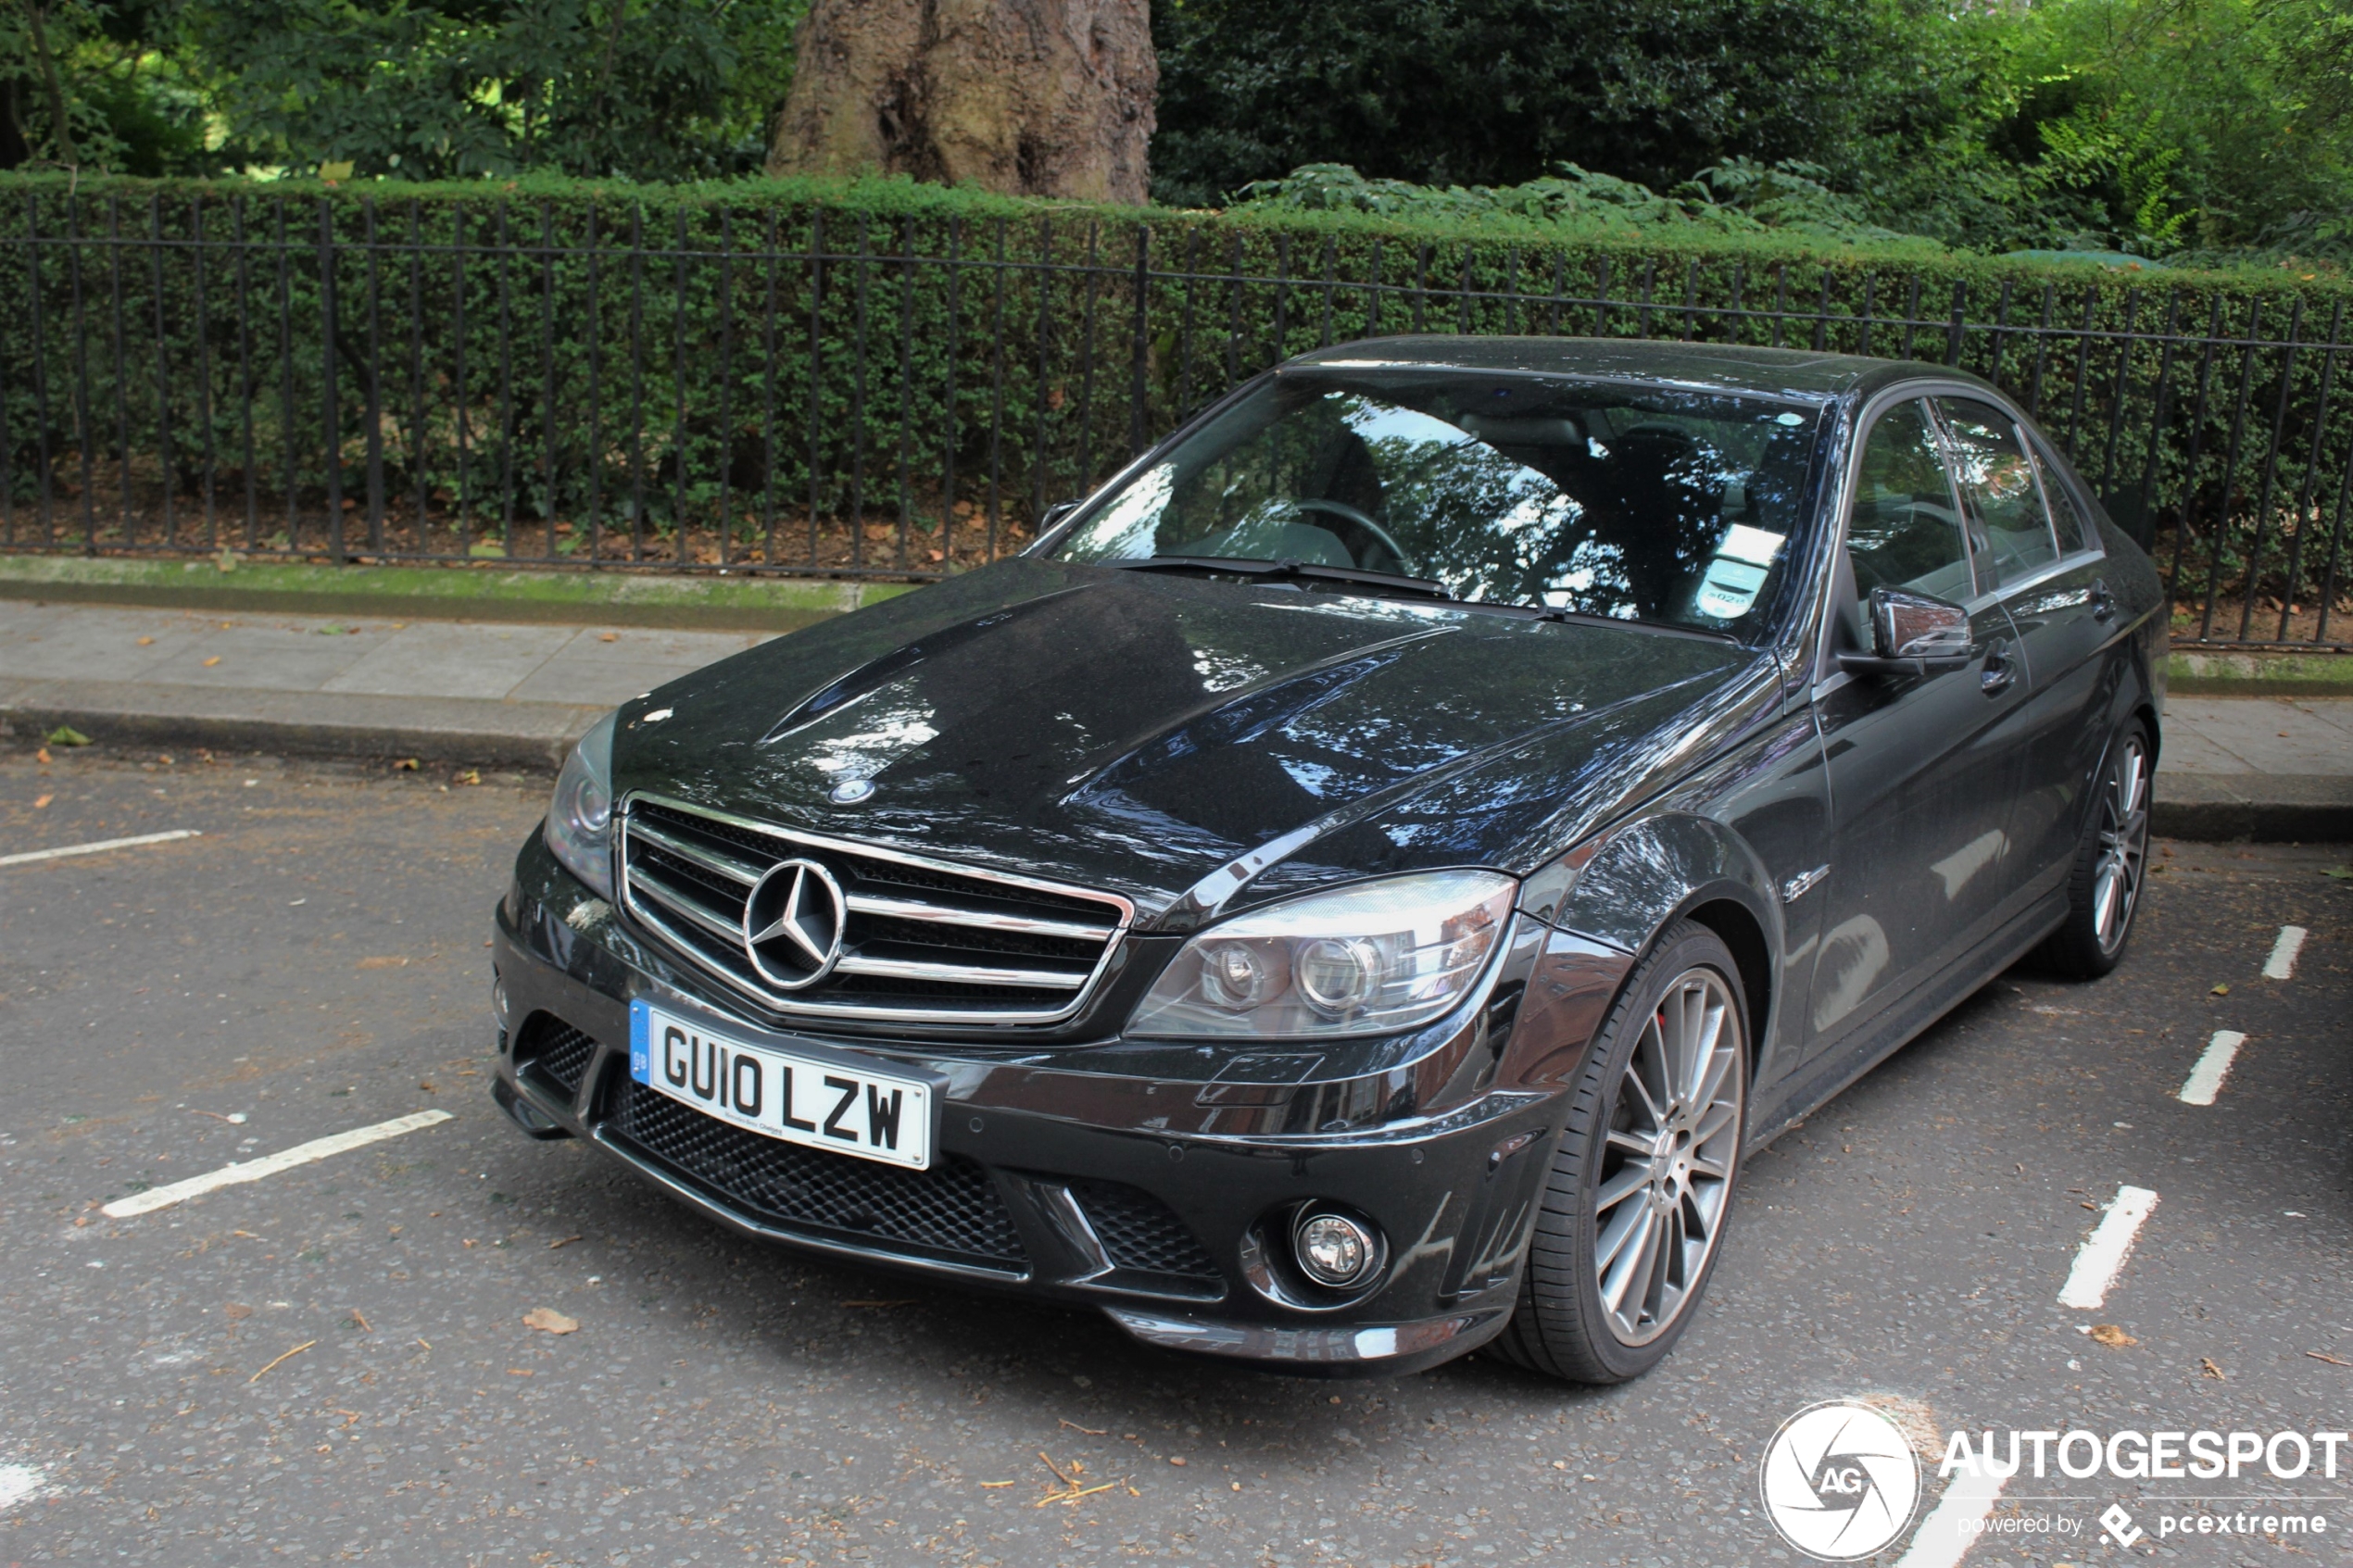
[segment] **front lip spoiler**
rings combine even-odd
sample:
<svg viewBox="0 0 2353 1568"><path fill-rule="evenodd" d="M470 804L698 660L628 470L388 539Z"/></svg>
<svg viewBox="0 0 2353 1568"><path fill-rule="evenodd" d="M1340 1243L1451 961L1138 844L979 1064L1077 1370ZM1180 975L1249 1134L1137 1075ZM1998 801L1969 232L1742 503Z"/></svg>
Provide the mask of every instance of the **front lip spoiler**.
<svg viewBox="0 0 2353 1568"><path fill-rule="evenodd" d="M1476 1309L1404 1323L1339 1326L1298 1326L1174 1315L1105 1305L1104 1313L1137 1340L1158 1348L1250 1361L1266 1370L1312 1376L1391 1375L1418 1370L1458 1356L1501 1333L1511 1313L1508 1305Z"/></svg>

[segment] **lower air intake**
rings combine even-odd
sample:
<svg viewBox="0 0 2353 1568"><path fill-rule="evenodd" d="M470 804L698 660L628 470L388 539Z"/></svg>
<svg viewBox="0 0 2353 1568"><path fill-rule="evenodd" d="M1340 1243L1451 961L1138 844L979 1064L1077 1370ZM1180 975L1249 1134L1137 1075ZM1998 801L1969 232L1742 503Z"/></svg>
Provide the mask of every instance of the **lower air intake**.
<svg viewBox="0 0 2353 1568"><path fill-rule="evenodd" d="M997 1185L978 1165L953 1158L920 1173L803 1148L733 1127L626 1079L619 1084L605 1133L701 1188L734 1211L772 1225L912 1256L1018 1272L1028 1262Z"/></svg>

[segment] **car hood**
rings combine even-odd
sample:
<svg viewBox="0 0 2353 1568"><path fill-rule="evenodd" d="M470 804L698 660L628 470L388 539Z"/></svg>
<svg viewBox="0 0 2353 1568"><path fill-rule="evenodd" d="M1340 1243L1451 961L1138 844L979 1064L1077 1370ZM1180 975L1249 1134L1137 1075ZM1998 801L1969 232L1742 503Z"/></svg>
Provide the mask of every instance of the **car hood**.
<svg viewBox="0 0 2353 1568"><path fill-rule="evenodd" d="M615 784L764 821L1116 891L1135 900L1146 922L1218 869L1275 843L1290 881L1451 863L1530 870L1572 823L1689 758L1700 709L1771 661L1755 649L1639 628L1554 622L1417 602L1018 558L761 646L623 705L615 738Z"/></svg>

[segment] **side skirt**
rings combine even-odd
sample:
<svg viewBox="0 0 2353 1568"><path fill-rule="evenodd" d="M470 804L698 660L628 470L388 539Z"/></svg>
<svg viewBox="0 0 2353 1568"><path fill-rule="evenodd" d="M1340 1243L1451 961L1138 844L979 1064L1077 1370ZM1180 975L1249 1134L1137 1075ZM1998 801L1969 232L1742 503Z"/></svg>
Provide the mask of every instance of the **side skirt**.
<svg viewBox="0 0 2353 1568"><path fill-rule="evenodd" d="M1873 1043L1861 1054L1843 1054L1815 1077L1791 1089L1768 1120L1759 1124L1747 1140L1744 1155L1761 1149L1864 1076L2028 953L2063 922L2067 912L2066 891L2062 886L2020 913L1974 953L1963 957L1894 1009L1875 1031Z"/></svg>

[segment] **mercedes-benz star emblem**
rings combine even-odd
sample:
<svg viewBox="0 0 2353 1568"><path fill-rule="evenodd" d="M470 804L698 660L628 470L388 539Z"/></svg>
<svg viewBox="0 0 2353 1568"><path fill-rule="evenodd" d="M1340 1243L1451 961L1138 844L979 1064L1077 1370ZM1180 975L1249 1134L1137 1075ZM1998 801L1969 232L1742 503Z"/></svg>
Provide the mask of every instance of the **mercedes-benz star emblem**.
<svg viewBox="0 0 2353 1568"><path fill-rule="evenodd" d="M824 866L811 859L792 859L774 865L753 888L744 907L743 928L748 955L756 971L768 982L785 990L803 989L828 975L839 960L847 906L840 886Z"/></svg>

